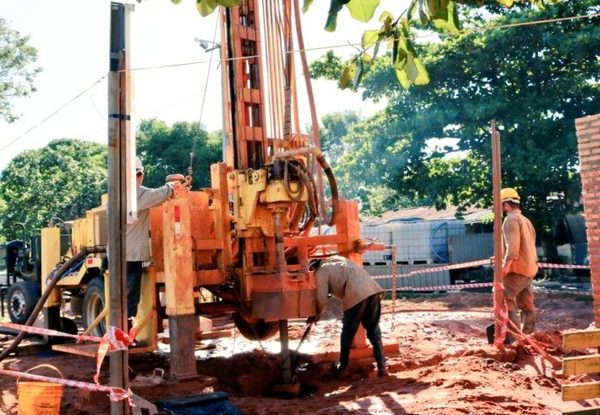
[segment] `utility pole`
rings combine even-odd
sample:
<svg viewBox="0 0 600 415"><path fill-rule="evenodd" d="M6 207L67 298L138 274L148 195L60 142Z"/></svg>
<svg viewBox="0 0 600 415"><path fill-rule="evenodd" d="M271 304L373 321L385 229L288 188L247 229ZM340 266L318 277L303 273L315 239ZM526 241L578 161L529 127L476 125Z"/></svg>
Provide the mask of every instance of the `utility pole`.
<svg viewBox="0 0 600 415"><path fill-rule="evenodd" d="M110 47L108 85L108 149L109 189L108 215L109 229L108 255L109 261L109 324L119 329L127 330L127 300L126 255L127 194L127 160L131 122L131 109L129 93L129 15L131 7L120 3L110 2ZM110 354L110 386L128 389L128 351L115 351ZM129 408L125 401L111 402L111 415L129 414Z"/></svg>
<svg viewBox="0 0 600 415"><path fill-rule="evenodd" d="M503 305L504 300L503 281L503 273L502 264L503 250L501 229L502 225L502 205L500 197L501 191L501 164L500 135L496 128L496 122L494 118L491 122L492 156L492 173L493 191L494 213L494 302L495 320L494 324L495 332L495 341L498 341L501 335L502 323L499 315Z"/></svg>

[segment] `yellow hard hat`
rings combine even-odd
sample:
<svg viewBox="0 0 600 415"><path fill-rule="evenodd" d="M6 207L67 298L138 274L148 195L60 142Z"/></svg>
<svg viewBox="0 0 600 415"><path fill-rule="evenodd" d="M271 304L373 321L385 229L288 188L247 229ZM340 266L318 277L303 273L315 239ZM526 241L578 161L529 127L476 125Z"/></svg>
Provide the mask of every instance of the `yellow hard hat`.
<svg viewBox="0 0 600 415"><path fill-rule="evenodd" d="M507 202L520 203L520 197L517 191L513 188L503 188L501 191L501 201L503 202Z"/></svg>

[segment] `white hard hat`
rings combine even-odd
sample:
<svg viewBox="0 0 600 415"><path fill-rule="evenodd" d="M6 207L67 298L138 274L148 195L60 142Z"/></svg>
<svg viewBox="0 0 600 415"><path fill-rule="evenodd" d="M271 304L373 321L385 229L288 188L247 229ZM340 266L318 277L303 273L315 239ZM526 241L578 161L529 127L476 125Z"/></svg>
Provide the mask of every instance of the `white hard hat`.
<svg viewBox="0 0 600 415"><path fill-rule="evenodd" d="M144 171L144 169L141 161L137 156L136 158L136 173L140 172L143 173Z"/></svg>

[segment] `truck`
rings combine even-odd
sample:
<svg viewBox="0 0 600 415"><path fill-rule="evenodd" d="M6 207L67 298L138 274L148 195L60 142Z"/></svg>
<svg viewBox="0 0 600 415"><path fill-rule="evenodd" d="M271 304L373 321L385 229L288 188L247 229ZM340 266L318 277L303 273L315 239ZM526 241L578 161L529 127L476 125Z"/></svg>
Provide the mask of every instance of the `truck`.
<svg viewBox="0 0 600 415"><path fill-rule="evenodd" d="M194 191L183 185L176 186L173 197L150 211L152 262L145 270L136 322L138 346L130 353L141 353L155 350L166 318L171 336L171 376L177 380L195 376L194 333L200 315L231 312L238 330L247 338L261 340L279 334L282 345L283 384L292 382L288 345L287 320L312 317L316 314L316 284L314 272L309 270L310 259L336 254L343 255L360 264L364 244L361 240L357 202L343 199L339 194L332 170L319 148L318 125L302 37L301 24L297 2L242 0L239 6L219 9L224 108L224 161L210 166L211 188ZM52 273L68 259L90 247L107 247L108 199L104 196L101 205L87 212L85 216L68 223L66 239L64 226L51 226L41 230L38 259L40 271L35 294L25 282L9 294L12 321L23 321L34 298L48 286L48 276L60 278L44 305L45 322L50 329L65 326L61 312L68 301L74 314L81 314L85 334L103 335L110 324L108 262L106 251L89 254L57 276ZM312 135L300 132L298 81L304 77L312 118ZM57 349L72 352L87 345L54 345ZM325 235L313 229L321 223L336 230ZM302 78L294 74L299 63L303 70ZM324 175L330 197L325 198Z"/></svg>

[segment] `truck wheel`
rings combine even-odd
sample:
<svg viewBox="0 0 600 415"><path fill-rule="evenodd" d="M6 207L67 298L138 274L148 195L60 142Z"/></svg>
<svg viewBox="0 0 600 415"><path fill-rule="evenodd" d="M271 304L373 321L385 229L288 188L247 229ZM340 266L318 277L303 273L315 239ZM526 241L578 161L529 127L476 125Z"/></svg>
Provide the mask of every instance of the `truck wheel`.
<svg viewBox="0 0 600 415"><path fill-rule="evenodd" d="M265 340L271 338L278 332L279 328L278 322L266 322L260 319L252 319L237 311L234 315L234 322L236 327L244 337L250 340Z"/></svg>
<svg viewBox="0 0 600 415"><path fill-rule="evenodd" d="M7 293L7 300L9 317L12 322L18 324L25 324L41 295L39 286L32 282L28 281L20 281L11 285Z"/></svg>
<svg viewBox="0 0 600 415"><path fill-rule="evenodd" d="M89 327L100 314L103 310L106 304L105 300L104 281L101 277L96 277L91 280L88 285L83 300L82 320L85 330ZM106 332L106 324L104 318L94 329L91 333L91 335L102 337Z"/></svg>

